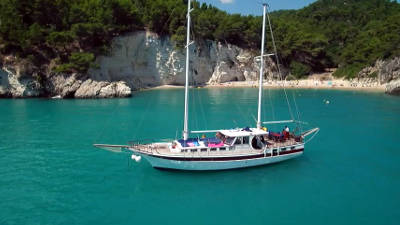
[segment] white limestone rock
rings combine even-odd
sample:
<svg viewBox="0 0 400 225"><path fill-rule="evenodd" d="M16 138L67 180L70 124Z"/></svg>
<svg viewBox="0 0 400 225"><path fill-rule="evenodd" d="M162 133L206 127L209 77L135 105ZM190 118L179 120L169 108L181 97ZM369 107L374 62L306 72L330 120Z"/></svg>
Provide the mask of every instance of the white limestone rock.
<svg viewBox="0 0 400 225"><path fill-rule="evenodd" d="M391 81L394 80L400 79L400 57L397 57L390 60L383 62L378 75L381 82L382 83L386 83Z"/></svg>
<svg viewBox="0 0 400 225"><path fill-rule="evenodd" d="M121 81L117 82L114 82L110 83L106 86L100 89L100 92L98 96L102 98L119 97L127 97L131 96L131 90L127 85L125 82Z"/></svg>
<svg viewBox="0 0 400 225"><path fill-rule="evenodd" d="M82 81L78 79L77 78L78 74L73 73L75 74L70 75L66 74L55 74L51 76L48 78L48 82L46 84L46 89L49 94L50 92L52 96L58 95L62 97L63 98L70 98L74 97L75 93L80 87L82 83Z"/></svg>
<svg viewBox="0 0 400 225"><path fill-rule="evenodd" d="M155 86L167 84L184 85L185 79L185 54L184 49L177 49L169 37L161 37L154 33L146 31L139 31L115 38L112 42L110 54L96 57L96 62L100 67L88 70L88 74L62 74L47 72L44 87L42 87L32 78L34 69L29 63L18 63L22 66L15 66L19 60L11 58L6 62L13 63L14 72L8 73L4 71L0 73L0 96L36 96L42 93L49 96L60 96L64 98L74 98L121 97L129 96L132 90L150 86ZM190 45L190 66L191 82L196 84L219 83L233 81L258 80L259 72L258 63L253 60L257 53L228 44L224 44L213 41L204 41ZM274 66L272 59L266 59L266 65L265 77L273 77L271 70Z"/></svg>
<svg viewBox="0 0 400 225"><path fill-rule="evenodd" d="M123 97L127 97L131 95L131 90L125 82L123 81L107 82L109 81L99 81L93 80L84 76L80 74L74 74L70 75L64 74L55 74L50 77L46 87L48 92L53 96L59 96L62 98L100 98Z"/></svg>
<svg viewBox="0 0 400 225"><path fill-rule="evenodd" d="M120 81L120 82L95 81L91 79L87 79L87 80L83 82L74 94L75 99L76 98L100 98L123 97L127 97L131 95L131 89L127 86L125 82Z"/></svg>
<svg viewBox="0 0 400 225"><path fill-rule="evenodd" d="M176 49L169 37L161 37L154 33L146 31L140 31L115 38L112 43L111 52L106 56L99 56L96 61L100 68L89 70L89 77L94 80L115 81L125 81L131 89L168 84L183 85L185 80L185 53L183 49ZM226 45L212 41L205 41L200 43L196 43L190 46L190 69L192 81L197 84L216 83L231 81L254 80L258 79L257 77L258 66L254 62L254 53L232 45Z"/></svg>
<svg viewBox="0 0 400 225"><path fill-rule="evenodd" d="M400 79L399 79L391 81L387 85L386 83L385 92L392 95L400 95Z"/></svg>
<svg viewBox="0 0 400 225"><path fill-rule="evenodd" d="M9 94L9 88L8 73L5 71L1 69L0 70L0 96L8 96Z"/></svg>
<svg viewBox="0 0 400 225"><path fill-rule="evenodd" d="M22 72L18 66L14 69L7 67L3 67L0 71L0 96L13 97L13 98L32 97L38 97L41 93L41 88L39 82L35 80L32 76L28 76Z"/></svg>

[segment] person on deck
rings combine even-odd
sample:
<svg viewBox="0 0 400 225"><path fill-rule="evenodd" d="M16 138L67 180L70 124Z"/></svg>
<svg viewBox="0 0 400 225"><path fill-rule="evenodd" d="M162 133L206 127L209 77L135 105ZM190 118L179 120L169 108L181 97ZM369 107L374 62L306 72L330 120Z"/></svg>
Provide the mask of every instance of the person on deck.
<svg viewBox="0 0 400 225"><path fill-rule="evenodd" d="M284 137L284 140L287 140L288 139L290 135L290 131L288 127L289 126L285 126L285 127L282 132Z"/></svg>

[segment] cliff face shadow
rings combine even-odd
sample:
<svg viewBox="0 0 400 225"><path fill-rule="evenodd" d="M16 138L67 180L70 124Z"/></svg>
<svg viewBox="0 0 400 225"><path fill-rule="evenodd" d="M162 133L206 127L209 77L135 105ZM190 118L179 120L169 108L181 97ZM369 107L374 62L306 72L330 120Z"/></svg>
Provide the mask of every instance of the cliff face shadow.
<svg viewBox="0 0 400 225"><path fill-rule="evenodd" d="M10 92L8 90L10 85L8 75L8 73L1 69L0 70L0 97L10 97Z"/></svg>

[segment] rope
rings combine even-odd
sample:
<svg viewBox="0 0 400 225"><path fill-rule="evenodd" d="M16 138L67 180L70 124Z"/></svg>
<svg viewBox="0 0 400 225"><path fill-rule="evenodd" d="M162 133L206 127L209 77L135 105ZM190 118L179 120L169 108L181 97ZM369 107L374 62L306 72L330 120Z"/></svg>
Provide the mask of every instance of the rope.
<svg viewBox="0 0 400 225"><path fill-rule="evenodd" d="M301 121L300 116L300 115L297 104L295 97L295 93L293 92L292 91L293 100L294 102L297 115L298 121ZM300 132L304 131L303 130L303 125L302 127L301 123L296 123L296 125L300 128Z"/></svg>
<svg viewBox="0 0 400 225"><path fill-rule="evenodd" d="M196 112L196 108L195 108L197 104L196 103L195 95L194 91L195 91L193 87L195 87L195 81L193 77L193 68L190 69L191 72L189 76L189 87L192 86L192 88L190 88L190 93L189 98L190 96L189 106L192 106L188 108L193 110L189 110L189 111ZM196 126L192 128L198 129L198 120L196 116L192 116L191 122L192 121L194 121L195 125ZM192 130L194 129L190 129L188 130Z"/></svg>
<svg viewBox="0 0 400 225"><path fill-rule="evenodd" d="M316 135L318 132L319 134L319 129L309 138L311 139L308 139L305 143L304 141L304 145L311 141Z"/></svg>
<svg viewBox="0 0 400 225"><path fill-rule="evenodd" d="M238 112L243 116L241 117L246 118L245 121L246 123L250 124L252 123L249 123L249 119L248 118L250 117L246 116L249 114L249 110L247 114L243 111L242 112L241 106L240 108L238 104L235 100L234 102L233 100L234 104L238 110ZM255 121L257 121L256 119Z"/></svg>
<svg viewBox="0 0 400 225"><path fill-rule="evenodd" d="M275 55L276 60L277 64L278 73L282 81L283 81L283 77L280 69L279 62L279 58L277 52L277 50L273 33L272 27L269 16L268 9L265 11L267 12L266 14L267 16L270 29L271 37L274 49ZM283 88L285 96L288 106L290 116L293 121L294 118L293 113L291 107L287 94L285 86L286 82L286 80L285 78Z"/></svg>
<svg viewBox="0 0 400 225"><path fill-rule="evenodd" d="M115 116L114 116L116 111L118 107L113 107L113 109L110 117L109 115L106 121L106 123L104 123L101 130L98 134L95 139L95 143L99 143L99 138L101 138L101 140L106 129L104 128L109 127L109 125L111 118L115 118Z"/></svg>
<svg viewBox="0 0 400 225"><path fill-rule="evenodd" d="M197 95L199 100L200 107L203 120L204 128L207 130L208 129L206 117L204 107L201 96L200 97L200 93L201 92L197 91Z"/></svg>
<svg viewBox="0 0 400 225"><path fill-rule="evenodd" d="M134 132L133 138L134 140L137 138L137 134L140 127L141 128L142 125L144 120L147 115L148 110L149 112L149 107L152 102L153 104L153 101L147 101L147 104L145 108L145 112L143 113L137 126L136 127L135 131Z"/></svg>
<svg viewBox="0 0 400 225"><path fill-rule="evenodd" d="M275 120L275 114L273 102L271 95L271 91L272 90L268 89L268 93L270 101L269 100L271 108L272 120Z"/></svg>

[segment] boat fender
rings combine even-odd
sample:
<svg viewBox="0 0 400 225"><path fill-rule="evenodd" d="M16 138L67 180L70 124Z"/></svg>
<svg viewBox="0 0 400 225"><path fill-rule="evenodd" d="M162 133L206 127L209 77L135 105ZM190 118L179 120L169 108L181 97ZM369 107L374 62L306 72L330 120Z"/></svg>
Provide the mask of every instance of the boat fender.
<svg viewBox="0 0 400 225"><path fill-rule="evenodd" d="M133 154L132 153L131 159L137 161L135 162L140 162L141 160L141 156L137 156Z"/></svg>

